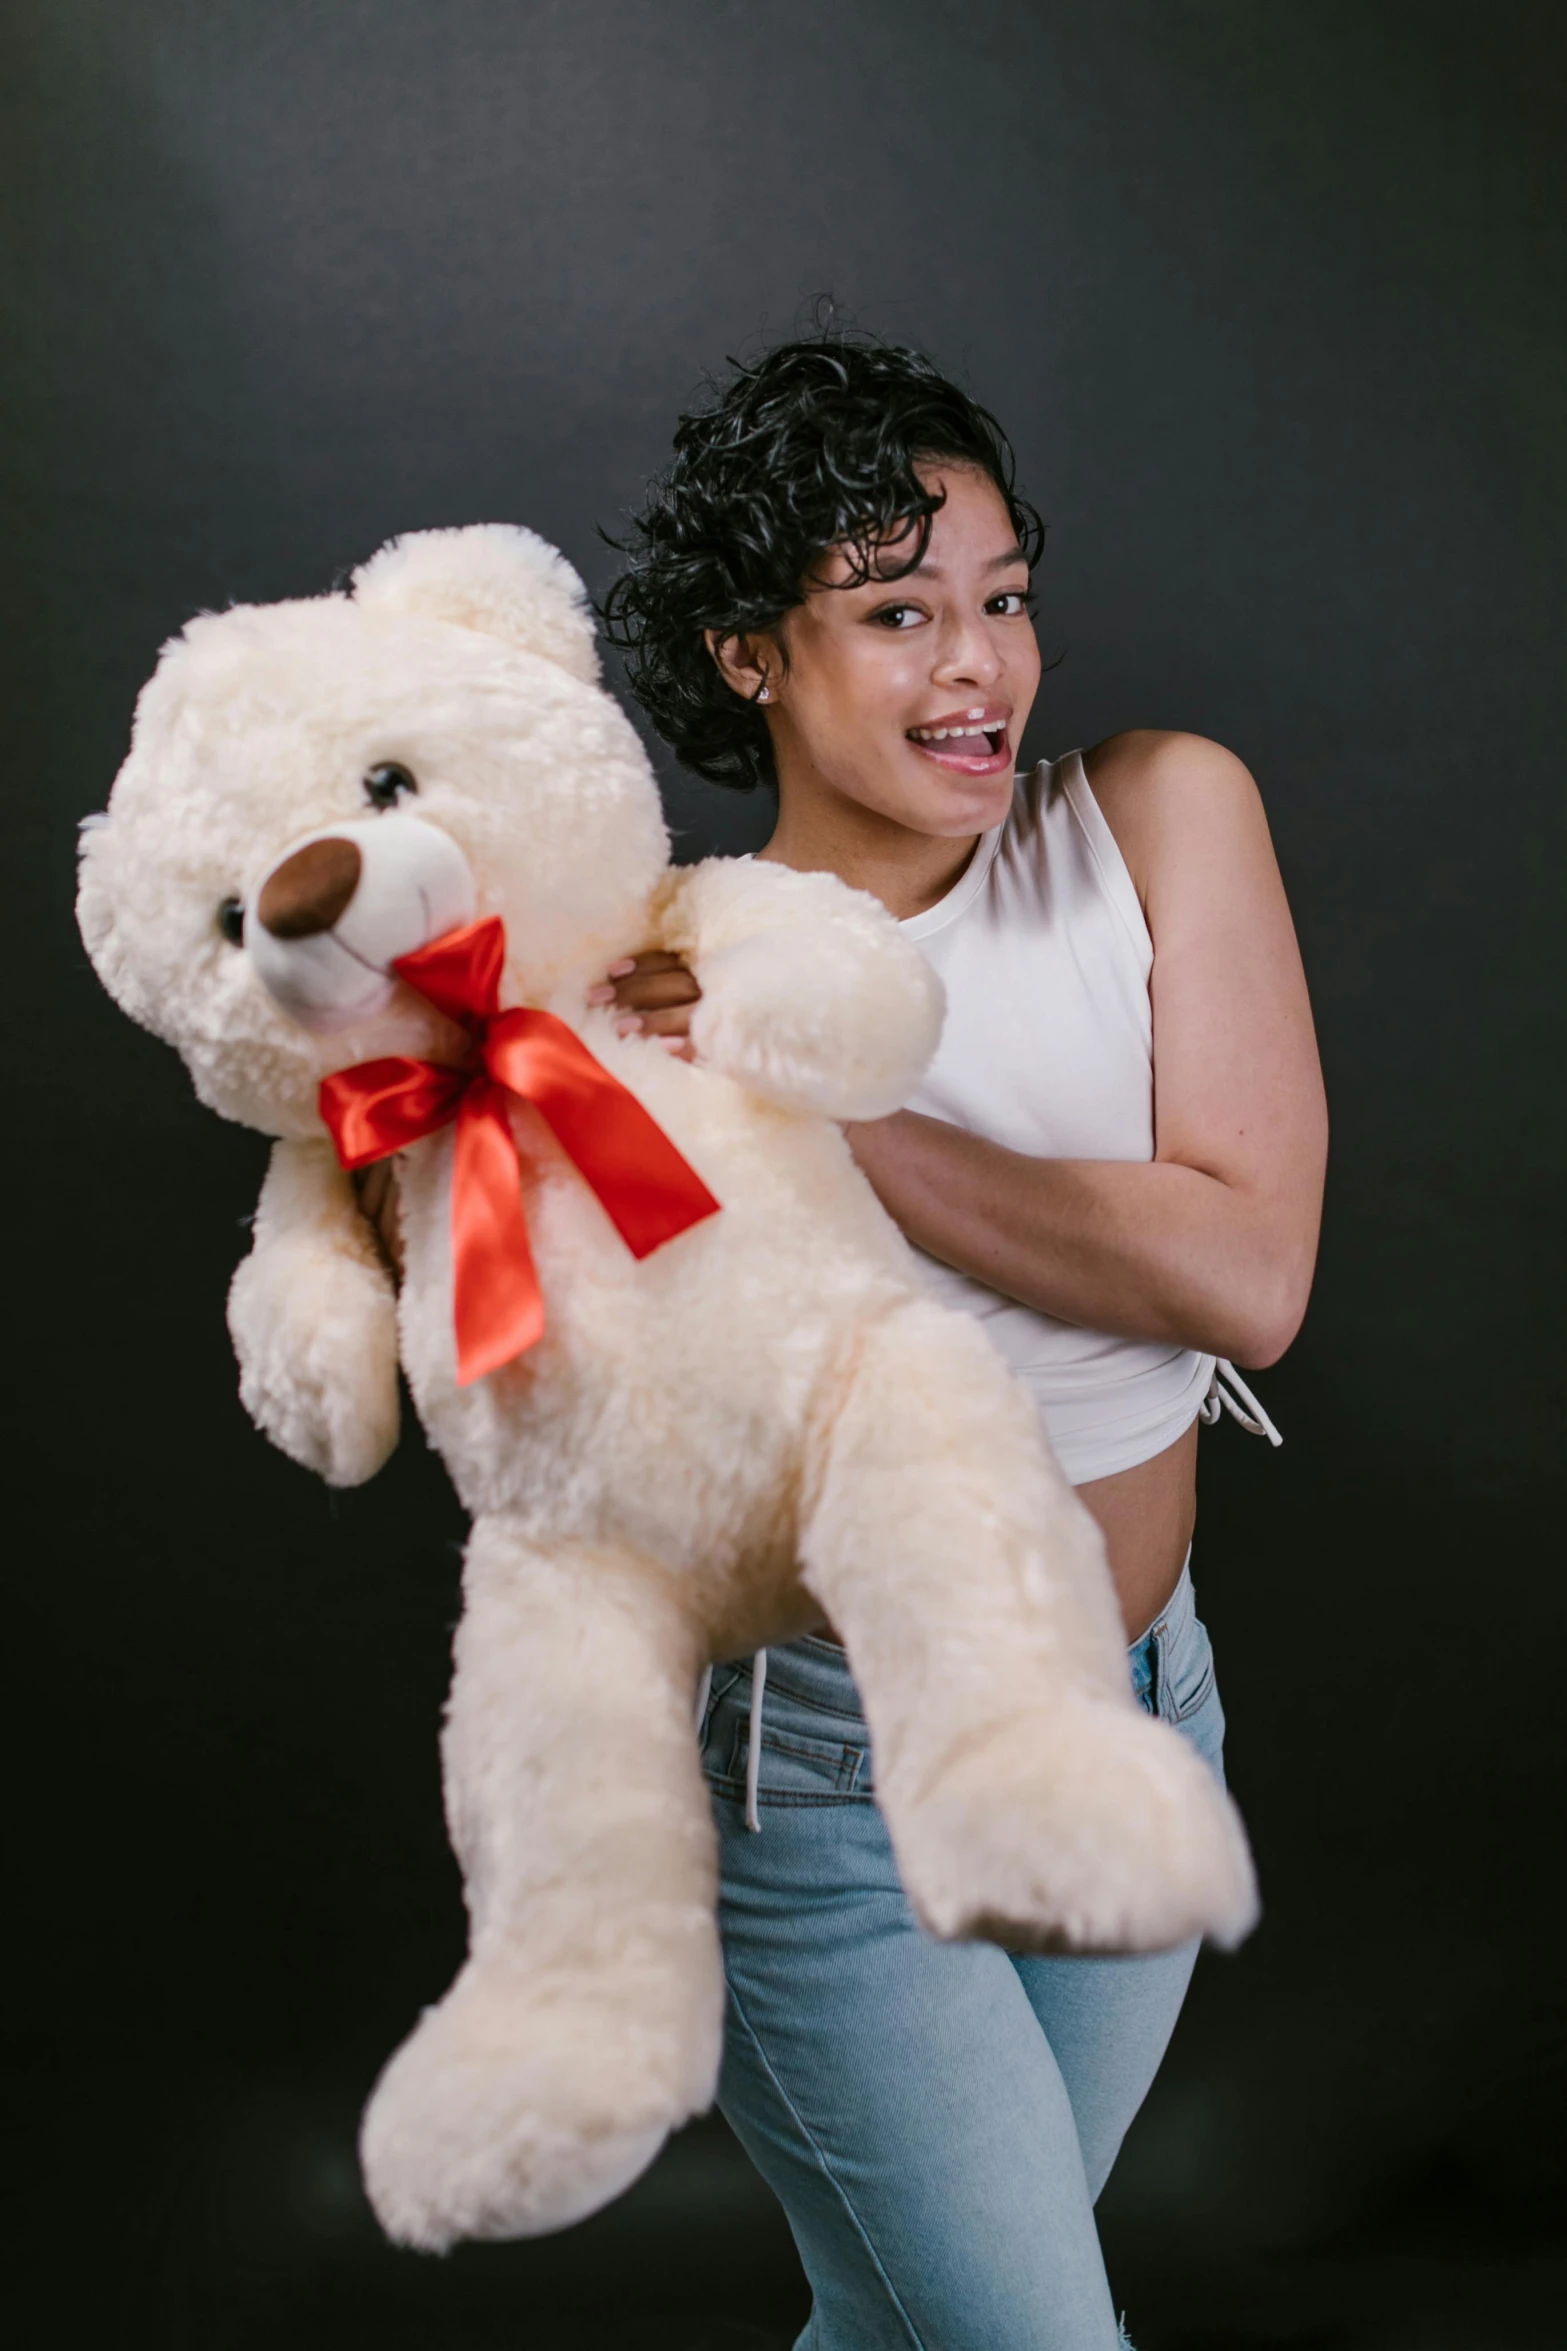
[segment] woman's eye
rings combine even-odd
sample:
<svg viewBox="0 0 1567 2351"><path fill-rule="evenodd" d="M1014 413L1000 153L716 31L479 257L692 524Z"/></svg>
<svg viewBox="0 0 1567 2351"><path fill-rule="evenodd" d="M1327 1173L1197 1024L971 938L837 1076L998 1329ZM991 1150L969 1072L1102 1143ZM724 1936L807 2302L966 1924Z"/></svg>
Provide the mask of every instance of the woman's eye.
<svg viewBox="0 0 1567 2351"><path fill-rule="evenodd" d="M377 809L391 808L403 795L416 794L418 789L416 779L406 767L396 762L385 762L370 769L363 778L363 787L367 800Z"/></svg>
<svg viewBox="0 0 1567 2351"><path fill-rule="evenodd" d="M896 605L880 609L872 616L876 624L892 630L902 629L916 624L924 617L919 607L911 605Z"/></svg>
<svg viewBox="0 0 1567 2351"><path fill-rule="evenodd" d="M226 941L237 946L243 944L244 928L244 914L242 901L236 897L229 897L222 902L217 911L216 924L220 933Z"/></svg>
<svg viewBox="0 0 1567 2351"><path fill-rule="evenodd" d="M990 600L986 609L1000 617L1019 617L1027 608L1027 592L1019 590L1005 591Z"/></svg>

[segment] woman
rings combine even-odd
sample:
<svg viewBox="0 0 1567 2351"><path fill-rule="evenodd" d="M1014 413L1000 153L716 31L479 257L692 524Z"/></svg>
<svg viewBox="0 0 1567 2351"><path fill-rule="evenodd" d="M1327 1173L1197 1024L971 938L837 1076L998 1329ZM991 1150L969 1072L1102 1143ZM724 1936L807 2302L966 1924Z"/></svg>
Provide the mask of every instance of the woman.
<svg viewBox="0 0 1567 2351"><path fill-rule="evenodd" d="M1314 1267L1326 1121L1304 979L1260 801L1242 763L1210 741L1134 731L1016 777L1014 760L1041 676L1028 589L1042 534L995 421L914 353L836 340L779 347L680 423L674 463L638 520L606 612L651 720L686 765L718 784L774 787L778 819L761 857L835 874L882 899L943 974L950 1008L939 1056L909 1109L849 1131L857 1161L948 1299L978 1316L1036 1398L1049 1436L1106 1540L1136 1691L1220 1770L1223 1718L1189 1577L1197 1421L1217 1414L1216 1361L1271 1364L1297 1331ZM722 1918L730 1996L721 2106L790 2217L815 2303L798 2351L1108 2349L1118 2338L1092 2207L1171 2035L1196 1952L1123 1960L1014 1959L990 1945L936 1945L909 1915L875 1802L865 1725L843 1651L828 1626L766 1659L716 1671L700 1727L722 1840ZM682 1053L698 984L670 956L644 955L612 972L596 995ZM753 1713L761 1736L750 1835L745 1772Z"/></svg>

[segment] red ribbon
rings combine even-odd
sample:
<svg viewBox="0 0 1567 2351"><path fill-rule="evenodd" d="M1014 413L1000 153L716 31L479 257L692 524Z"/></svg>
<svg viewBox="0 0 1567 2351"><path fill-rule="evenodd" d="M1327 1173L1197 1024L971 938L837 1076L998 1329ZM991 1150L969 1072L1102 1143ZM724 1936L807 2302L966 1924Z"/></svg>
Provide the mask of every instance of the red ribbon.
<svg viewBox="0 0 1567 2351"><path fill-rule="evenodd" d="M543 1334L545 1315L521 1199L518 1160L508 1113L508 1094L536 1106L638 1260L717 1210L720 1205L642 1105L602 1065L563 1021L537 1008L497 1009L506 938L500 918L491 917L448 934L394 963L395 972L474 1037L472 1056L459 1067L399 1055L361 1063L323 1080L318 1104L345 1170L366 1166L457 1120L451 1205L458 1380L466 1386L526 1351Z"/></svg>

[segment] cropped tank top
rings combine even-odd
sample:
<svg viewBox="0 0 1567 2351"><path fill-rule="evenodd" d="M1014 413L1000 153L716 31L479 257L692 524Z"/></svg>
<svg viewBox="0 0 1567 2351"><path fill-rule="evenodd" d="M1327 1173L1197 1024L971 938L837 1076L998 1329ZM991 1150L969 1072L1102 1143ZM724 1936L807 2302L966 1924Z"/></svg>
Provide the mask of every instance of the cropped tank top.
<svg viewBox="0 0 1567 2351"><path fill-rule="evenodd" d="M901 925L946 983L947 1015L938 1052L908 1107L1031 1156L1147 1162L1154 1154L1152 1017L1149 987L1154 948L1132 879L1088 782L1079 752L1019 776L1009 815L981 838L961 878L937 904ZM1077 1485L1141 1463L1173 1443L1204 1410L1214 1384L1215 1358L1167 1343L1106 1335L1055 1320L918 1251L923 1271L942 1300L976 1317L1038 1404L1045 1429L1069 1479Z"/></svg>
<svg viewBox="0 0 1567 2351"><path fill-rule="evenodd" d="M1032 1156L1151 1161L1154 1152L1151 975L1155 951L1130 874L1091 791L1079 752L1019 776L1007 819L982 837L958 882L935 906L901 924L945 982L948 1008L939 1050L908 1106ZM931 1285L944 1301L977 1317L1038 1404L1047 1435L1070 1481L1079 1485L1153 1458L1199 1418L1211 1425L1226 1411L1253 1435L1282 1442L1265 1409L1227 1361L1166 1344L1125 1339L1077 1328L1032 1310L916 1250ZM746 1774L746 1826L760 1830L759 1777L767 1651L753 1658ZM705 1716L713 1669L708 1666L695 1696L698 1730Z"/></svg>

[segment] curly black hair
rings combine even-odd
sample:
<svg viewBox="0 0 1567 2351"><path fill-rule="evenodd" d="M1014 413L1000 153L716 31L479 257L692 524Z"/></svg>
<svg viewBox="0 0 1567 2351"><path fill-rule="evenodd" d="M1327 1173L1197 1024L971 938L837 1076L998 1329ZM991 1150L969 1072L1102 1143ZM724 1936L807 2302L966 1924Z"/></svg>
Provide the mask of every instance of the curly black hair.
<svg viewBox="0 0 1567 2351"><path fill-rule="evenodd" d="M837 333L783 343L716 385L709 405L680 416L671 466L653 484L627 539L610 541L628 561L600 606L607 636L626 654L629 687L683 764L712 782L745 789L776 780L767 725L761 711L726 684L704 641L710 628L720 637L771 630L800 601L826 549L843 547L851 560L846 585L860 585L872 574L899 579L922 561L940 499L922 486L915 465L945 458L978 467L996 484L1031 567L1045 536L1039 514L1016 489L1014 452L996 419L916 350ZM913 531L913 553L893 568L878 552Z"/></svg>

